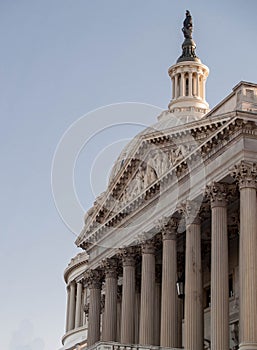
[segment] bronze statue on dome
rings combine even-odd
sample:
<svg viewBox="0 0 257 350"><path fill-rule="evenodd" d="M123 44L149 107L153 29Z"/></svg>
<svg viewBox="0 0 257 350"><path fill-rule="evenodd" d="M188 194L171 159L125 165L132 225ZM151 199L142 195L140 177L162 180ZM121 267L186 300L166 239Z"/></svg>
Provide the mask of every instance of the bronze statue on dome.
<svg viewBox="0 0 257 350"><path fill-rule="evenodd" d="M192 39L193 24L192 17L190 13L191 12L187 10L186 13L186 17L183 23L183 27L182 29L185 39Z"/></svg>

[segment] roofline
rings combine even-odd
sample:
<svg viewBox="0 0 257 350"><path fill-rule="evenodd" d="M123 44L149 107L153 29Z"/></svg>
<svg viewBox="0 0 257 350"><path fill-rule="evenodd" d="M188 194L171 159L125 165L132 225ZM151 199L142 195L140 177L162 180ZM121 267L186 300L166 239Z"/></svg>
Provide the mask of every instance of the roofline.
<svg viewBox="0 0 257 350"><path fill-rule="evenodd" d="M243 85L246 85L257 88L257 84L255 83L245 81L241 81L235 85L232 89L232 92L228 95L215 106L204 116L204 119L207 118L213 114L216 110L220 108L221 104L222 105L233 96L235 95L236 89L237 91L239 87Z"/></svg>

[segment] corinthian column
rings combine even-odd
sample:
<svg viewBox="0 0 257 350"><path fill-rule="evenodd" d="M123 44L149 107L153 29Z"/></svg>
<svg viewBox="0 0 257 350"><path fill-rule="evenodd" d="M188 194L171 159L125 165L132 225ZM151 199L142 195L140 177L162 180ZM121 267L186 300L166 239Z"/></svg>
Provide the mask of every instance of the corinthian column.
<svg viewBox="0 0 257 350"><path fill-rule="evenodd" d="M101 287L102 283L101 278L102 278L101 274L99 270L91 270L87 272L86 277L90 293L89 296L89 305L88 334L87 345L90 346L94 344L100 340L100 323L101 301Z"/></svg>
<svg viewBox="0 0 257 350"><path fill-rule="evenodd" d="M153 336L154 334L154 301L155 279L155 249L153 241L145 241L142 245L142 264L141 287L141 298L140 319L139 342L142 345L152 345L154 342Z"/></svg>
<svg viewBox="0 0 257 350"><path fill-rule="evenodd" d="M176 218L172 218L168 221L163 223L161 227L163 243L162 272L162 286L161 309L161 327L160 346L165 347L178 347L177 338L178 334L177 327L178 322L177 317L177 293L176 289L177 271L177 260L176 237L177 227L178 223Z"/></svg>
<svg viewBox="0 0 257 350"><path fill-rule="evenodd" d="M199 209L196 202L188 201L183 204L181 208L186 220L186 249L185 272L185 330L184 337L185 349L190 350L203 350L203 316L202 293L202 279L201 256L201 225L197 209ZM220 350L219 348L214 350Z"/></svg>
<svg viewBox="0 0 257 350"><path fill-rule="evenodd" d="M228 285L229 281L228 266L228 245L227 222L227 202L226 198L227 194L225 184L213 183L207 187L207 194L209 195L211 204L212 227L211 256L211 345L213 349L225 350L229 350L229 292Z"/></svg>
<svg viewBox="0 0 257 350"><path fill-rule="evenodd" d="M130 344L134 343L135 319L135 249L132 247L128 247L130 248L123 249L121 253L123 265L123 281L122 294L121 329L121 343Z"/></svg>
<svg viewBox="0 0 257 350"><path fill-rule="evenodd" d="M256 215L257 205L256 201L257 175L257 167L255 163L243 161L232 170L232 175L236 178L239 183L240 195L240 236L239 259L240 289L240 318L239 322L240 328L240 341L239 350L257 350L257 248L257 222Z"/></svg>
<svg viewBox="0 0 257 350"><path fill-rule="evenodd" d="M102 337L103 341L116 341L117 323L117 261L113 258L104 260L103 266L105 273L105 305L104 318L103 333Z"/></svg>

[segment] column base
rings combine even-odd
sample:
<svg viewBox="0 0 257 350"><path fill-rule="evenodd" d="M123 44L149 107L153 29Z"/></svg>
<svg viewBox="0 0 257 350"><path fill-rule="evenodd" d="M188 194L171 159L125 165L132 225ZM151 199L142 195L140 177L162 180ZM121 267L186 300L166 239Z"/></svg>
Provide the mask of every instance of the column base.
<svg viewBox="0 0 257 350"><path fill-rule="evenodd" d="M253 342L255 343L241 343L239 346L239 350L257 350L257 342Z"/></svg>

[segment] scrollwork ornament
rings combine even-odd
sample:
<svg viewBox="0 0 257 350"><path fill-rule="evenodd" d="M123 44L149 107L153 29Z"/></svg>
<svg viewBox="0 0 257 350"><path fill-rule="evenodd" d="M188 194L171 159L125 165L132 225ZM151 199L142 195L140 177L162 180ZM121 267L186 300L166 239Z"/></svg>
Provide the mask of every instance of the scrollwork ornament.
<svg viewBox="0 0 257 350"><path fill-rule="evenodd" d="M123 263L123 267L128 266L135 266L135 260L137 251L136 247L132 246L134 247L130 247L122 248L120 249L118 254L121 258Z"/></svg>
<svg viewBox="0 0 257 350"><path fill-rule="evenodd" d="M249 161L245 161L243 160L238 164L233 167L233 168L229 169L232 177L236 179L239 185L239 189L246 188L252 188L257 189L257 164Z"/></svg>
<svg viewBox="0 0 257 350"><path fill-rule="evenodd" d="M156 249L155 248L155 239L153 238L149 238L149 234L147 233L142 233L142 234L138 236L138 243L140 244L141 248L142 255L143 254L154 254Z"/></svg>
<svg viewBox="0 0 257 350"><path fill-rule="evenodd" d="M161 219L160 219L157 225L158 230L162 233L162 239L165 240L176 239L177 235L178 223L178 219L174 217L165 217Z"/></svg>
<svg viewBox="0 0 257 350"><path fill-rule="evenodd" d="M212 182L211 184L206 187L206 196L210 198L211 206L211 207L222 206L226 206L227 204L227 199L228 189L226 184L216 182Z"/></svg>
<svg viewBox="0 0 257 350"><path fill-rule="evenodd" d="M96 269L94 270L88 270L85 274L85 280L89 289L100 289L102 284L102 272L100 269Z"/></svg>
<svg viewBox="0 0 257 350"><path fill-rule="evenodd" d="M115 258L108 258L103 260L101 267L104 272L106 277L117 278L118 272L118 266L117 259Z"/></svg>

